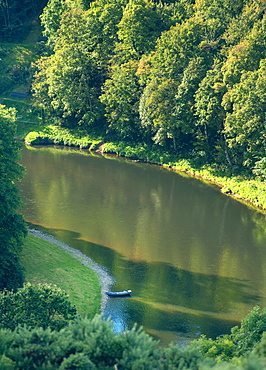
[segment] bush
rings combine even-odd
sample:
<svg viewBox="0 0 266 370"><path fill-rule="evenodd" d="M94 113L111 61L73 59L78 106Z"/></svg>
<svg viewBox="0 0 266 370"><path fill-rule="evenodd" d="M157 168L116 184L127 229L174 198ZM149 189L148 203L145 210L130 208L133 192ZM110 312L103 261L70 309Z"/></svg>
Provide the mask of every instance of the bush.
<svg viewBox="0 0 266 370"><path fill-rule="evenodd" d="M35 286L30 283L26 284L16 292L4 290L0 295L0 328L6 328L14 330L18 325L32 327L41 327L45 328L49 327L55 330L59 330L76 317L76 308L70 304L67 294L58 287L45 284L39 284Z"/></svg>
<svg viewBox="0 0 266 370"><path fill-rule="evenodd" d="M195 349L208 358L216 359L214 361L228 361L235 357L240 357L246 355L254 349L261 340L264 332L266 331L266 309L261 310L257 305L242 321L240 327L236 326L231 329L231 334L216 338L216 340L208 339L204 336L197 340L191 343L191 347Z"/></svg>

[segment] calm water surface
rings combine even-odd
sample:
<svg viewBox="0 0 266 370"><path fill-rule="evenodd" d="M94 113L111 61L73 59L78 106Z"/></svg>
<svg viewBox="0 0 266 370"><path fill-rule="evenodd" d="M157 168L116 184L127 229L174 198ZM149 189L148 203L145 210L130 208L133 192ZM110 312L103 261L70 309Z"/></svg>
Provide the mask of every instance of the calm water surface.
<svg viewBox="0 0 266 370"><path fill-rule="evenodd" d="M26 175L20 185L25 219L40 229L51 234L88 255L98 263L106 267L115 280L113 290L133 289L132 298L109 299L105 314L111 317L116 331L131 328L135 322L144 327L145 331L166 344L172 341L183 343L202 334L212 337L229 332L255 305L266 306L266 223L265 216L222 194L213 186L207 185L193 178L188 178L158 167L90 154L84 151L54 148L24 148L21 162L26 168Z"/></svg>

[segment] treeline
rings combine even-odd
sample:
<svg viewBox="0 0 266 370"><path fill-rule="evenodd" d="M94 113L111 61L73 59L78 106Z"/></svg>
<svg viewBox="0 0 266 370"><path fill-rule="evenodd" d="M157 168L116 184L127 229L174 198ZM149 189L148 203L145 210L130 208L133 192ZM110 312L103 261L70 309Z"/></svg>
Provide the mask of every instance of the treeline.
<svg viewBox="0 0 266 370"><path fill-rule="evenodd" d="M0 320L0 370L29 370L33 369L88 370L98 369L143 370L159 370L184 369L204 370L217 369L224 370L265 369L266 364L265 355L266 338L264 334L266 323L266 311L255 307L242 322L240 327L233 328L230 334L213 340L203 337L190 343L187 347L181 348L173 344L166 347L158 347L158 342L151 338L140 328L135 327L122 333L114 333L110 320L104 320L98 315L92 319L69 316L68 323L64 319L63 326L53 330L48 326L42 316L44 312L43 308L53 307L51 298L47 304L48 288L35 291L31 285L20 290L17 294L13 311L17 317L29 309L33 315L31 319L37 323L33 326L19 326L10 331ZM53 292L52 298L60 297L66 301L57 303L58 314L66 313L67 299L60 296L61 292ZM36 294L39 296L41 313L33 309L31 304ZM20 304L22 297L29 297L24 309ZM0 293L0 311L3 306L4 295ZM59 308L63 303L64 309ZM45 313L45 319L49 319ZM9 292L8 301L11 294ZM8 325L8 320L4 323ZM21 298L17 297L21 294Z"/></svg>
<svg viewBox="0 0 266 370"><path fill-rule="evenodd" d="M242 171L266 178L265 136L266 80L266 35L265 0L201 0L157 1L135 0L96 0L92 2L79 0L49 0L41 16L44 33L48 38L46 53L38 62L32 89L39 105L43 107L47 115L55 124L89 132L94 132L111 139L126 140L136 143L143 142L160 147L183 158L191 158L203 163L216 164L220 167L229 168L236 173Z"/></svg>

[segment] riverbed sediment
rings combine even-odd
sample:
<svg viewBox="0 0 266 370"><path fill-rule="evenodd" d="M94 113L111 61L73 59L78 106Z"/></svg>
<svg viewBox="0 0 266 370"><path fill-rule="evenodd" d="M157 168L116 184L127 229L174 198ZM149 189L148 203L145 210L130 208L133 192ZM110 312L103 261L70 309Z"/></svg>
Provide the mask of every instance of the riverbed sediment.
<svg viewBox="0 0 266 370"><path fill-rule="evenodd" d="M106 308L107 298L106 291L110 290L110 288L114 282L114 278L108 274L107 270L102 266L97 263L80 251L57 239L53 236L40 231L35 229L28 228L28 232L36 237L40 238L54 245L58 246L69 254L74 258L78 259L82 264L86 266L92 270L98 275L101 288L101 306L100 310L102 314Z"/></svg>

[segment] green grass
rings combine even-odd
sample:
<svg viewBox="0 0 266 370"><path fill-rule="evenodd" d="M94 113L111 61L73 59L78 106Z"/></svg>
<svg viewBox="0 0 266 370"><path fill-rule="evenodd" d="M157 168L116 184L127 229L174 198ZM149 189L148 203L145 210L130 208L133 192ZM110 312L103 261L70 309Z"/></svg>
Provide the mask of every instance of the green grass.
<svg viewBox="0 0 266 370"><path fill-rule="evenodd" d="M32 106L32 102L30 98L21 99L17 98L3 97L0 96L0 103L8 107L11 107L16 109L18 119L17 120L17 126L16 135L21 138L24 139L29 132L32 131L42 130L44 126L42 122L41 114L41 110L39 108Z"/></svg>
<svg viewBox="0 0 266 370"><path fill-rule="evenodd" d="M32 131L28 133L25 138L25 143L32 145L36 145L41 144L48 141L48 143L55 144L78 147L86 149L92 149L96 147L102 142L102 138L96 138L83 132L78 131L74 131L66 128L62 128L54 125L48 125L42 128L42 130Z"/></svg>
<svg viewBox="0 0 266 370"><path fill-rule="evenodd" d="M91 269L83 265L79 260L74 258L58 246L49 243L33 235L29 234L26 238L21 257L21 261L22 265L25 269L25 281L32 283L44 283L55 284L67 293L72 304L76 306L78 313L82 316L92 317L100 311L101 299L101 288L98 277Z"/></svg>
<svg viewBox="0 0 266 370"><path fill-rule="evenodd" d="M0 46L0 95L6 97L10 96L11 91L14 90L25 92L30 88L32 76L31 75L31 67L32 63L38 59L37 51L34 45L25 44L5 43L1 43Z"/></svg>

